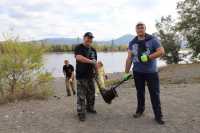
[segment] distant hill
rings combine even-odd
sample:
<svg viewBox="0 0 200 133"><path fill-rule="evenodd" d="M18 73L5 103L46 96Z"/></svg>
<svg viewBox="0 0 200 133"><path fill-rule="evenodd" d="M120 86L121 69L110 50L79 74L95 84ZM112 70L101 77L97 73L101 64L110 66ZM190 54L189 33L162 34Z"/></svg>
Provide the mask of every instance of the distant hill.
<svg viewBox="0 0 200 133"><path fill-rule="evenodd" d="M61 44L72 45L77 44L82 42L82 39L80 38L48 38L40 40L36 41L32 41L34 42L41 43L46 43L56 45ZM96 43L101 44L108 44L119 45L128 44L130 40L131 41L132 40L134 36L130 34L125 34L127 35L124 35L118 38L112 40L106 41L96 41Z"/></svg>
<svg viewBox="0 0 200 133"><path fill-rule="evenodd" d="M38 41L33 41L35 42L46 43L55 45L62 44L66 44L71 45L76 44L82 42L82 39L78 38L45 38L47 39L43 39Z"/></svg>
<svg viewBox="0 0 200 133"><path fill-rule="evenodd" d="M118 39L114 40L114 44L120 45L121 44L128 44L134 37L134 36L130 34L125 34L127 35L122 35L124 36L117 38Z"/></svg>

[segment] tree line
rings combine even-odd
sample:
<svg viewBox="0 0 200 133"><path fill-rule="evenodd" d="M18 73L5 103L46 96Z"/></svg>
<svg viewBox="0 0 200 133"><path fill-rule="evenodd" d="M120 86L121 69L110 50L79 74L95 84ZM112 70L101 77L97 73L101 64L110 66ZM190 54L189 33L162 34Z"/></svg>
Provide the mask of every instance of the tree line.
<svg viewBox="0 0 200 133"><path fill-rule="evenodd" d="M74 51L74 49L76 45L59 44L55 45L49 44L41 44L41 45L45 50L46 48L46 52L70 52ZM98 44L94 43L93 46L97 51L104 52L120 51L126 51L128 46L126 44L124 45L112 45Z"/></svg>

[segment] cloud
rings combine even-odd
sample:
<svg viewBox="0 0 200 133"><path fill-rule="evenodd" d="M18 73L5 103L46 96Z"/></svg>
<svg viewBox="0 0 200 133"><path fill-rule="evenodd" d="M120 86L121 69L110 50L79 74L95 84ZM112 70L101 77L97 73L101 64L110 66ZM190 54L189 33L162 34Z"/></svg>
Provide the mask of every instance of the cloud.
<svg viewBox="0 0 200 133"><path fill-rule="evenodd" d="M160 18L161 16L171 14L176 16L176 0L170 0L166 1L158 0L102 0L85 1L79 0L68 1L60 0L28 0L19 0L15 1L1 0L0 3L0 23L1 27L0 32L1 33L9 32L10 27L14 29L14 33L24 39L28 40L35 39L39 39L49 37L75 37L79 36L81 37L84 32L89 31L93 32L98 40L115 38L121 35L129 33L134 33L134 26L138 21L142 21L146 23L148 28L149 33L155 32L155 20Z"/></svg>

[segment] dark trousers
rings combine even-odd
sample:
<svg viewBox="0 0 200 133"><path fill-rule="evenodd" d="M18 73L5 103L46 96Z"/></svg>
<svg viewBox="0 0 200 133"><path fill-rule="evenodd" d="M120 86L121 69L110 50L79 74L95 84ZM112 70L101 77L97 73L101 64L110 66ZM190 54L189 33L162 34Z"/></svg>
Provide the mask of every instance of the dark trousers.
<svg viewBox="0 0 200 133"><path fill-rule="evenodd" d="M77 110L78 114L83 114L87 111L85 110L92 110L94 109L95 101L95 84L94 79L80 79L82 80L77 80Z"/></svg>
<svg viewBox="0 0 200 133"><path fill-rule="evenodd" d="M138 103L136 113L143 113L145 109L145 83L147 83L148 88L150 95L152 106L154 113L154 114L156 118L161 118L162 116L161 106L160 99L160 88L159 77L158 73L147 73L133 72L135 83L136 88L137 92L137 97Z"/></svg>

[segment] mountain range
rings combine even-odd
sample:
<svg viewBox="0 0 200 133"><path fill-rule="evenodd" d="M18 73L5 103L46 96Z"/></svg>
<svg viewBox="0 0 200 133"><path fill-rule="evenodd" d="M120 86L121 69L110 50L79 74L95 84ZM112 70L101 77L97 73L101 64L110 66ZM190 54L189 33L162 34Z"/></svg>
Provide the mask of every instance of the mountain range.
<svg viewBox="0 0 200 133"><path fill-rule="evenodd" d="M78 44L82 42L83 40L80 38L46 38L44 39L35 41L33 42L41 43L45 43L55 45L61 44L72 45ZM125 34L127 35L124 35L118 38L112 40L104 41L106 40L98 41L94 41L98 44L119 45L128 44L134 37L134 35L129 34Z"/></svg>

